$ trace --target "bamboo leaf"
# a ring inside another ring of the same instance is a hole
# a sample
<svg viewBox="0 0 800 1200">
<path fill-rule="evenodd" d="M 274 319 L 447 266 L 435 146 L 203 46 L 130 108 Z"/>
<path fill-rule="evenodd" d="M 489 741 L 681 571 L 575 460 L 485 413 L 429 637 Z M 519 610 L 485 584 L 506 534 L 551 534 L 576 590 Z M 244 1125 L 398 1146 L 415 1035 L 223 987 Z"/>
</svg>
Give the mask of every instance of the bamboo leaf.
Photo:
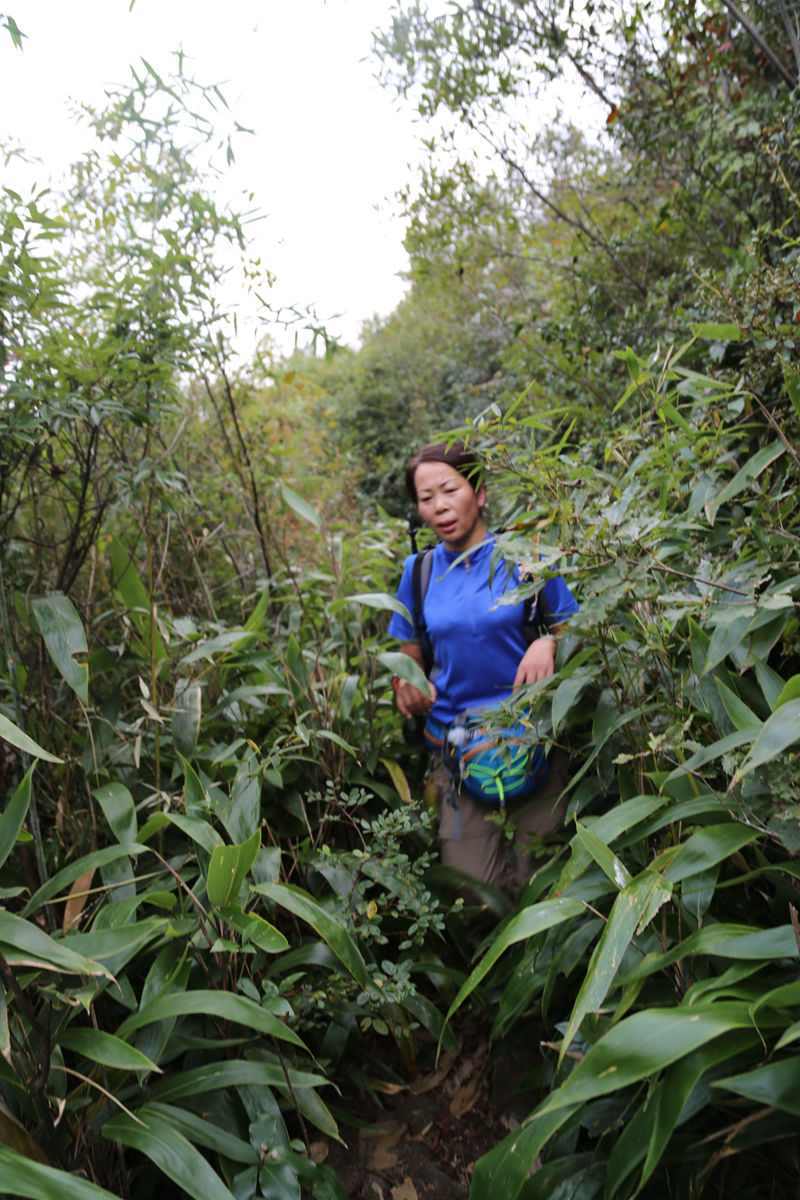
<svg viewBox="0 0 800 1200">
<path fill-rule="evenodd" d="M 672 888 L 656 871 L 646 870 L 628 884 L 617 896 L 602 935 L 587 967 L 585 976 L 577 997 L 562 1041 L 559 1059 L 561 1064 L 586 1014 L 599 1010 L 615 978 L 624 955 L 636 931 L 646 926 L 660 907 L 670 899 Z"/>
<path fill-rule="evenodd" d="M 693 327 L 693 333 L 696 338 L 709 339 L 719 341 L 741 341 L 742 334 L 738 324 L 705 322 Z"/>
<path fill-rule="evenodd" d="M 12 947 L 24 955 L 30 955 L 47 966 L 49 970 L 66 972 L 72 974 L 110 977 L 110 973 L 101 964 L 73 951 L 64 941 L 53 939 L 36 925 L 0 908 L 0 942 L 4 947 L 3 952 L 7 958 L 11 959 L 7 948 Z M 15 961 L 19 961 L 19 955 L 14 955 Z"/>
<path fill-rule="evenodd" d="M 448 1010 L 445 1020 L 446 1025 L 466 998 L 471 994 L 505 950 L 517 942 L 524 940 L 565 921 L 584 914 L 585 910 L 584 904 L 563 896 L 526 907 L 510 919 L 508 923 L 493 940 L 491 947 L 464 982 Z"/>
<path fill-rule="evenodd" d="M 136 1119 L 128 1114 L 117 1114 L 102 1127 L 104 1137 L 135 1149 L 147 1157 L 184 1192 L 198 1200 L 235 1200 L 232 1194 L 199 1151 L 170 1123 L 165 1122 L 161 1114 L 146 1105 L 136 1113 Z"/>
<path fill-rule="evenodd" d="M 493 1150 L 481 1157 L 475 1165 L 469 1200 L 515 1200 L 530 1175 L 538 1154 L 549 1140 L 573 1115 L 576 1110 L 576 1105 L 538 1116 L 534 1116 L 503 1139 Z"/>
<path fill-rule="evenodd" d="M 152 656 L 157 666 L 166 660 L 167 652 L 157 624 L 151 620 L 151 598 L 140 579 L 130 556 L 125 548 L 116 538 L 112 536 L 110 550 L 114 588 L 118 590 L 129 616 L 141 638 L 143 656 L 148 662 Z"/>
<path fill-rule="evenodd" d="M 412 799 L 410 786 L 400 764 L 391 759 L 381 758 L 381 763 L 387 771 L 391 778 L 395 788 L 401 799 L 407 804 L 412 804 Z"/>
<path fill-rule="evenodd" d="M 776 710 L 789 701 L 800 698 L 800 674 L 795 674 L 784 685 L 771 707 Z"/>
<path fill-rule="evenodd" d="M 749 926 L 725 923 L 707 925 L 667 951 L 649 953 L 635 967 L 625 971 L 624 980 L 626 984 L 640 979 L 693 955 L 707 955 L 742 960 L 762 960 L 766 962 L 784 958 L 796 961 L 798 952 L 793 930 L 791 925 L 760 929 Z"/>
<path fill-rule="evenodd" d="M 682 1008 L 653 1008 L 632 1015 L 613 1027 L 590 1049 L 563 1084 L 539 1105 L 536 1115 L 549 1112 L 619 1090 L 654 1074 L 716 1038 L 750 1026 L 751 1022 L 747 1004 L 719 1001 Z"/>
<path fill-rule="evenodd" d="M 739 730 L 752 728 L 758 724 L 758 717 L 741 699 L 737 694 L 723 684 L 720 679 L 715 679 L 716 686 L 726 712 L 735 726 Z"/>
<path fill-rule="evenodd" d="M 318 530 L 321 526 L 321 519 L 316 509 L 289 487 L 285 484 L 281 484 L 280 489 L 285 503 L 299 516 Z"/>
<path fill-rule="evenodd" d="M 171 710 L 171 719 L 173 739 L 176 749 L 186 759 L 191 758 L 196 746 L 202 720 L 202 690 L 196 682 L 182 680 L 177 684 Z"/>
<path fill-rule="evenodd" d="M 578 840 L 612 883 L 619 889 L 627 887 L 631 880 L 630 874 L 622 863 L 608 846 L 592 832 L 579 822 L 576 822 L 576 835 Z"/>
<path fill-rule="evenodd" d="M 0 1186 L 6 1195 L 34 1200 L 92 1200 L 119 1200 L 115 1195 L 82 1178 L 32 1160 L 0 1144 Z"/>
<path fill-rule="evenodd" d="M 759 831 L 733 822 L 724 824 L 704 827 L 697 830 L 678 848 L 677 853 L 671 848 L 667 851 L 663 874 L 674 884 L 688 877 L 710 869 L 759 837 Z M 654 864 L 656 870 L 660 861 L 657 857 Z"/>
<path fill-rule="evenodd" d="M 52 754 L 43 748 L 0 712 L 0 737 L 25 753 L 33 757 L 56 763 L 62 763 L 64 760 Z"/>
<path fill-rule="evenodd" d="M 226 1061 L 207 1063 L 199 1067 L 177 1073 L 172 1072 L 154 1083 L 151 1089 L 152 1097 L 160 1101 L 173 1101 L 186 1097 L 201 1095 L 207 1092 L 247 1087 L 270 1088 L 274 1087 L 287 1092 L 295 1088 L 319 1087 L 330 1083 L 324 1076 L 288 1068 L 288 1082 L 281 1064 L 247 1059 L 237 1059 Z"/>
<path fill-rule="evenodd" d="M 45 884 L 36 891 L 23 908 L 22 915 L 27 916 L 34 912 L 70 887 L 80 877 L 124 857 L 130 858 L 147 851 L 147 847 L 138 843 L 131 843 L 110 846 L 83 856 L 52 876 Z"/>
<path fill-rule="evenodd" d="M 243 1025 L 265 1035 L 289 1042 L 305 1050 L 305 1045 L 298 1035 L 270 1012 L 245 996 L 223 991 L 197 989 L 192 991 L 164 995 L 133 1013 L 117 1029 L 117 1037 L 127 1040 L 129 1034 L 142 1027 L 167 1018 L 200 1015 L 217 1017 Z"/>
<path fill-rule="evenodd" d="M 259 915 L 252 912 L 245 912 L 237 906 L 224 906 L 219 909 L 219 914 L 225 922 L 241 934 L 244 944 L 251 942 L 267 953 L 280 953 L 289 948 L 289 943 L 283 933 Z"/>
<path fill-rule="evenodd" d="M 372 593 L 362 593 L 351 595 L 338 602 L 336 606 L 340 607 L 345 604 L 360 604 L 383 611 L 392 611 L 397 613 L 413 624 L 412 618 L 406 607 L 391 594 L 383 592 L 376 592 Z M 332 611 L 336 611 L 333 604 Z"/>
<path fill-rule="evenodd" d="M 111 782 L 96 789 L 93 793 L 101 808 L 112 831 L 120 843 L 135 843 L 137 832 L 137 822 L 133 797 L 127 788 L 119 782 Z"/>
<path fill-rule="evenodd" d="M 207 891 L 209 903 L 214 907 L 236 903 L 244 880 L 254 861 L 261 844 L 261 829 L 256 829 L 246 841 L 239 844 L 215 847 L 212 851 L 207 874 Z"/>
<path fill-rule="evenodd" d="M 148 1105 L 148 1112 L 154 1116 L 159 1118 L 193 1144 L 202 1146 L 235 1162 L 248 1163 L 256 1163 L 260 1161 L 258 1152 L 250 1143 L 238 1138 L 228 1130 L 190 1111 L 176 1106 L 158 1102 L 153 1102 Z"/>
<path fill-rule="evenodd" d="M 408 655 L 400 651 L 387 651 L 377 655 L 378 660 L 391 674 L 395 674 L 409 682 L 426 694 L 430 693 L 427 678 L 419 665 Z"/>
<path fill-rule="evenodd" d="M 722 489 L 710 504 L 709 513 L 712 525 L 715 516 L 721 505 L 740 493 L 751 481 L 755 479 L 769 466 L 786 452 L 787 448 L 783 440 L 777 439 L 768 445 L 762 447 L 754 454 L 748 460 L 728 483 Z"/>
<path fill-rule="evenodd" d="M 800 740 L 800 697 L 787 701 L 774 711 L 763 725 L 740 772 L 741 777 L 750 773 L 760 766 L 777 758 L 787 748 Z"/>
<path fill-rule="evenodd" d="M 61 593 L 55 593 L 46 597 L 33 600 L 32 607 L 39 628 L 50 656 L 64 679 L 84 703 L 88 704 L 89 669 L 86 661 L 78 662 L 75 656 L 89 654 L 83 625 L 72 603 L 67 596 Z"/>
<path fill-rule="evenodd" d="M 20 830 L 27 814 L 31 798 L 32 776 L 36 765 L 34 762 L 27 771 L 5 808 L 0 819 L 0 867 L 5 862 L 14 847 Z"/>
<path fill-rule="evenodd" d="M 58 1036 L 59 1045 L 107 1067 L 128 1071 L 145 1070 L 143 1071 L 162 1073 L 158 1066 L 137 1049 L 114 1035 L 94 1028 L 72 1026 L 61 1032 Z"/>
<path fill-rule="evenodd" d="M 732 1092 L 762 1104 L 782 1109 L 800 1117 L 800 1056 L 795 1056 L 790 1058 L 774 1062 L 747 1072 L 714 1081 L 713 1087 Z"/>
<path fill-rule="evenodd" d="M 367 969 L 360 951 L 346 929 L 305 892 L 294 886 L 275 883 L 260 883 L 255 886 L 254 891 L 267 897 L 311 926 L 325 942 L 362 988 L 367 984 Z"/>
</svg>

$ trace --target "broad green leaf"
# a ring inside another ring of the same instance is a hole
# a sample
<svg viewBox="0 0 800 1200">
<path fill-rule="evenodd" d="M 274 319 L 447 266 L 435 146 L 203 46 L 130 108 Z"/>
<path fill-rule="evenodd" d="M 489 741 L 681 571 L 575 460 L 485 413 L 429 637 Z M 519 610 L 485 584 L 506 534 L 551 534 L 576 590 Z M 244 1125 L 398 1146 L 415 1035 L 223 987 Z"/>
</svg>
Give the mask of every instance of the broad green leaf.
<svg viewBox="0 0 800 1200">
<path fill-rule="evenodd" d="M 331 611 L 335 613 L 336 608 L 348 604 L 359 604 L 385 611 L 393 611 L 405 618 L 409 623 L 413 624 L 413 618 L 404 605 L 389 593 L 376 592 L 374 593 L 360 593 L 349 596 L 331 606 Z"/>
<path fill-rule="evenodd" d="M 171 933 L 170 920 L 164 917 L 149 917 L 139 921 L 127 922 L 116 927 L 94 928 L 88 932 L 70 934 L 67 940 L 76 951 L 105 964 L 112 973 L 116 974 L 145 946 Z"/>
<path fill-rule="evenodd" d="M 260 630 L 263 626 L 265 618 L 269 611 L 272 591 L 271 585 L 268 583 L 263 590 L 253 611 L 244 624 L 244 629 L 248 632 L 254 632 Z"/>
<path fill-rule="evenodd" d="M 209 797 L 194 767 L 183 757 L 179 754 L 179 760 L 184 773 L 184 785 L 183 796 L 186 815 L 193 818 L 198 817 L 205 817 L 209 812 L 211 807 Z"/>
<path fill-rule="evenodd" d="M 579 671 L 567 678 L 561 680 L 557 687 L 552 700 L 552 718 L 553 732 L 555 733 L 566 715 L 577 702 L 588 685 L 592 682 L 593 673 L 587 670 Z"/>
<path fill-rule="evenodd" d="M 758 767 L 776 758 L 792 745 L 800 740 L 800 697 L 787 701 L 774 711 L 763 725 L 740 772 L 742 776 L 750 773 Z"/>
<path fill-rule="evenodd" d="M 240 844 L 215 847 L 212 852 L 207 875 L 207 893 L 210 904 L 214 907 L 235 904 L 246 875 L 252 865 L 261 843 L 261 829 L 256 829 L 249 839 Z"/>
<path fill-rule="evenodd" d="M 182 680 L 176 688 L 171 709 L 171 716 L 173 740 L 177 750 L 186 759 L 191 758 L 196 746 L 202 718 L 202 688 L 195 682 Z"/>
<path fill-rule="evenodd" d="M 118 1200 L 117 1196 L 79 1176 L 53 1168 L 24 1156 L 5 1146 L 0 1144 L 0 1186 L 4 1195 L 22 1197 L 26 1200 Z"/>
<path fill-rule="evenodd" d="M 773 1062 L 754 1070 L 715 1081 L 711 1086 L 741 1095 L 758 1103 L 782 1109 L 800 1117 L 800 1055 L 794 1057 Z"/>
<path fill-rule="evenodd" d="M 101 808 L 112 831 L 119 842 L 124 843 L 135 842 L 137 833 L 137 822 L 133 797 L 127 788 L 119 782 L 111 782 L 96 789 L 93 793 Z"/>
<path fill-rule="evenodd" d="M 683 1111 L 685 1104 L 697 1083 L 708 1070 L 727 1057 L 733 1059 L 743 1050 L 757 1042 L 757 1034 L 742 1030 L 721 1039 L 717 1039 L 670 1066 L 648 1096 L 646 1104 L 638 1108 L 614 1144 L 606 1170 L 605 1193 L 608 1197 L 624 1194 L 623 1182 L 645 1158 L 640 1185 L 651 1175 L 662 1155 Z"/>
<path fill-rule="evenodd" d="M 187 816 L 183 814 L 170 812 L 166 814 L 170 822 L 183 832 L 189 839 L 204 849 L 207 853 L 212 854 L 214 850 L 223 846 L 223 839 L 216 829 L 207 821 L 197 817 Z"/>
<path fill-rule="evenodd" d="M 265 1035 L 289 1042 L 306 1050 L 301 1038 L 270 1012 L 246 997 L 229 992 L 200 989 L 164 995 L 130 1015 L 117 1029 L 117 1036 L 124 1039 L 136 1029 L 166 1018 L 202 1015 L 216 1017 L 243 1025 Z"/>
<path fill-rule="evenodd" d="M 0 712 L 0 737 L 25 753 L 33 757 L 56 763 L 62 763 L 64 760 L 52 754 L 43 748 Z"/>
<path fill-rule="evenodd" d="M 287 1092 L 291 1089 L 319 1087 L 331 1083 L 326 1077 L 288 1067 L 288 1082 L 282 1065 L 278 1062 L 266 1062 L 247 1059 L 235 1059 L 205 1064 L 187 1071 L 172 1071 L 153 1084 L 150 1093 L 154 1099 L 161 1101 L 173 1101 L 186 1097 L 198 1096 L 207 1092 L 247 1087 L 260 1088 L 276 1088 Z"/>
<path fill-rule="evenodd" d="M 61 1032 L 57 1039 L 60 1046 L 110 1068 L 131 1071 L 142 1070 L 161 1074 L 161 1069 L 137 1049 L 112 1034 L 89 1027 L 71 1026 Z"/>
<path fill-rule="evenodd" d="M 280 489 L 285 503 L 299 516 L 318 530 L 321 526 L 321 519 L 316 509 L 289 487 L 285 484 L 281 484 Z"/>
<path fill-rule="evenodd" d="M 367 985 L 367 970 L 362 955 L 343 923 L 339 922 L 306 893 L 297 887 L 275 883 L 260 883 L 255 886 L 254 891 L 265 896 L 309 924 L 326 943 L 362 988 Z"/>
<path fill-rule="evenodd" d="M 579 822 L 576 822 L 576 836 L 585 849 L 611 882 L 619 889 L 627 887 L 631 880 L 630 874 L 622 863 L 608 846 L 592 832 Z"/>
<path fill-rule="evenodd" d="M 242 935 L 243 944 L 251 943 L 268 953 L 280 953 L 289 948 L 289 943 L 283 933 L 259 915 L 252 912 L 245 912 L 237 906 L 224 906 L 219 909 L 219 916 L 228 924 Z"/>
<path fill-rule="evenodd" d="M 735 1002 L 719 1001 L 712 1004 L 704 1003 L 684 1008 L 655 1008 L 634 1014 L 613 1027 L 590 1049 L 561 1086 L 548 1095 L 536 1111 L 538 1115 L 620 1090 L 652 1075 L 716 1038 L 750 1026 L 751 1022 L 747 1005 Z"/>
<path fill-rule="evenodd" d="M 196 1200 L 235 1200 L 232 1194 L 201 1153 L 170 1123 L 165 1122 L 162 1114 L 146 1105 L 133 1116 L 123 1113 L 117 1114 L 101 1128 L 104 1137 L 131 1147 L 147 1157 L 184 1192 Z"/>
<path fill-rule="evenodd" d="M 750 729 L 758 724 L 758 717 L 741 699 L 737 694 L 723 684 L 720 679 L 715 679 L 715 683 L 726 712 L 737 730 Z"/>
<path fill-rule="evenodd" d="M 213 663 L 215 655 L 224 654 L 235 648 L 239 648 L 258 640 L 251 632 L 241 629 L 230 630 L 199 642 L 194 649 L 180 659 L 180 666 L 187 666 L 202 659 Z"/>
<path fill-rule="evenodd" d="M 795 674 L 784 685 L 771 707 L 776 710 L 784 704 L 792 700 L 800 698 L 800 674 Z"/>
<path fill-rule="evenodd" d="M 762 960 L 768 962 L 784 958 L 794 960 L 798 957 L 797 945 L 791 924 L 763 929 L 728 923 L 708 924 L 669 950 L 652 952 L 644 956 L 640 963 L 625 972 L 625 983 L 642 978 L 693 955 L 704 955 L 743 960 Z"/>
<path fill-rule="evenodd" d="M 656 871 L 646 870 L 626 885 L 616 898 L 603 933 L 589 962 L 563 1038 L 559 1058 L 561 1064 L 587 1013 L 599 1011 L 617 974 L 621 962 L 635 933 L 646 926 L 661 906 L 670 899 L 672 888 Z"/>
<path fill-rule="evenodd" d="M 676 854 L 672 849 L 667 850 L 664 874 L 672 884 L 710 869 L 759 837 L 759 831 L 733 822 L 704 827 L 695 831 L 679 847 Z M 659 858 L 655 859 L 654 866 L 658 869 Z"/>
<path fill-rule="evenodd" d="M 113 584 L 118 591 L 127 610 L 127 614 L 140 635 L 144 659 L 149 662 L 151 657 L 158 667 L 167 659 L 167 653 L 157 623 L 151 621 L 151 600 L 149 594 L 139 578 L 134 565 L 127 551 L 116 538 L 112 536 L 110 550 L 113 575 Z"/>
<path fill-rule="evenodd" d="M 696 338 L 708 339 L 718 341 L 741 341 L 742 334 L 739 325 L 730 323 L 720 323 L 706 322 L 699 324 L 693 328 L 693 333 Z"/>
<path fill-rule="evenodd" d="M 33 772 L 36 766 L 35 761 L 27 771 L 5 808 L 0 819 L 0 867 L 5 862 L 14 846 L 30 805 Z"/>
<path fill-rule="evenodd" d="M 496 1147 L 476 1162 L 468 1200 L 515 1200 L 532 1171 L 537 1157 L 544 1146 L 573 1115 L 578 1105 L 539 1116 L 535 1114 L 501 1141 Z"/>
<path fill-rule="evenodd" d="M 49 970 L 66 972 L 72 974 L 109 977 L 109 973 L 104 966 L 73 951 L 67 944 L 66 940 L 55 940 L 33 923 L 0 908 L 0 942 L 4 947 L 3 953 L 10 959 L 9 946 L 20 952 L 12 957 L 16 963 L 25 962 L 27 955 L 37 965 L 44 962 Z"/>
<path fill-rule="evenodd" d="M 771 444 L 761 447 L 740 469 L 733 478 L 722 489 L 710 504 L 709 508 L 712 524 L 715 516 L 721 505 L 740 493 L 747 485 L 751 481 L 757 478 L 763 471 L 787 451 L 786 445 L 781 439 L 777 439 Z"/>
<path fill-rule="evenodd" d="M 700 768 L 747 743 L 754 742 L 763 726 L 755 725 L 747 729 L 737 730 L 713 743 L 703 747 L 693 755 L 684 763 L 669 774 L 665 782 L 669 782 L 684 774 L 695 772 Z"/>
<path fill-rule="evenodd" d="M 72 603 L 65 594 L 55 593 L 47 597 L 33 600 L 32 606 L 35 617 L 49 654 L 64 679 L 84 703 L 88 705 L 88 690 L 89 670 L 87 662 L 78 662 L 75 655 L 88 655 L 88 649 L 83 625 Z"/>
<path fill-rule="evenodd" d="M 447 1012 L 445 1023 L 449 1022 L 455 1012 L 478 985 L 504 951 L 510 946 L 570 919 L 584 914 L 586 910 L 584 904 L 564 896 L 527 907 L 514 915 L 494 939 L 490 948 L 462 985 Z"/>
<path fill-rule="evenodd" d="M 357 750 L 343 738 L 332 730 L 322 728 L 315 731 L 316 736 L 331 741 L 342 748 L 354 758 L 357 758 Z"/>
<path fill-rule="evenodd" d="M 226 1129 L 213 1122 L 207 1120 L 188 1110 L 172 1105 L 157 1102 L 148 1103 L 148 1112 L 154 1116 L 159 1118 L 193 1144 L 202 1146 L 235 1162 L 248 1163 L 255 1163 L 259 1161 L 259 1153 L 255 1148 Z"/>
<path fill-rule="evenodd" d="M 26 916 L 34 912 L 60 894 L 65 893 L 78 878 L 119 859 L 125 857 L 130 858 L 147 851 L 147 847 L 139 843 L 131 843 L 106 847 L 102 850 L 94 851 L 74 861 L 53 876 L 41 887 L 33 895 L 22 910 L 22 915 Z"/>
<path fill-rule="evenodd" d="M 430 693 L 428 682 L 423 670 L 406 654 L 401 651 L 387 651 L 377 655 L 378 660 L 391 674 L 395 674 L 412 684 L 426 694 Z"/>
</svg>

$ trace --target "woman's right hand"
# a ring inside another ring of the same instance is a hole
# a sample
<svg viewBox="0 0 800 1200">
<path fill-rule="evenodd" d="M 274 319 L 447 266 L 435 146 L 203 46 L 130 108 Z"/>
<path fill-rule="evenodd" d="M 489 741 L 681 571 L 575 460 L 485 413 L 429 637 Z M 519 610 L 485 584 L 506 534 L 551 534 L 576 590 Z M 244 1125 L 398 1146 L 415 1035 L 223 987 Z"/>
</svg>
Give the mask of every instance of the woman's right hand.
<svg viewBox="0 0 800 1200">
<path fill-rule="evenodd" d="M 428 685 L 430 693 L 425 693 L 406 680 L 398 679 L 395 689 L 398 710 L 406 718 L 421 715 L 427 715 L 431 710 L 436 697 L 436 688 L 429 680 Z"/>
</svg>

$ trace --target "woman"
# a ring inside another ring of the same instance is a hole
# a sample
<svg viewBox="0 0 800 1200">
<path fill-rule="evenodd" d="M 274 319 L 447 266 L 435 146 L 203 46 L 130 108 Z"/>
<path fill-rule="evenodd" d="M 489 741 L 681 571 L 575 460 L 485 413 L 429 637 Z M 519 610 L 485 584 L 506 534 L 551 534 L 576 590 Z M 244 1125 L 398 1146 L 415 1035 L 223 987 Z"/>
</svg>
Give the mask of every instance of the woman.
<svg viewBox="0 0 800 1200">
<path fill-rule="evenodd" d="M 525 604 L 498 604 L 504 591 L 514 589 L 520 581 L 517 570 L 493 559 L 494 541 L 481 515 L 485 500 L 481 461 L 460 442 L 428 444 L 408 462 L 405 486 L 422 519 L 439 538 L 421 611 L 434 659 L 427 693 L 400 679 L 393 680 L 399 712 L 406 717 L 425 715 L 428 742 L 445 741 L 465 711 L 495 706 L 509 699 L 515 690 L 553 675 L 556 646 L 565 621 L 579 606 L 561 577 L 548 580 L 539 592 L 539 609 L 547 631 L 528 643 L 524 627 Z M 443 863 L 456 867 L 480 881 L 512 890 L 530 874 L 530 850 L 562 822 L 564 801 L 557 801 L 565 781 L 563 756 L 551 755 L 548 763 L 540 749 L 529 776 L 530 793 L 504 806 L 515 828 L 517 880 L 509 879 L 505 859 L 505 838 L 494 808 L 471 798 L 444 767 L 441 754 L 432 774 L 441 801 L 440 834 Z M 388 627 L 390 635 L 401 640 L 401 649 L 425 670 L 425 656 L 413 624 L 395 612 Z M 413 554 L 407 559 L 397 598 L 414 614 Z"/>
</svg>

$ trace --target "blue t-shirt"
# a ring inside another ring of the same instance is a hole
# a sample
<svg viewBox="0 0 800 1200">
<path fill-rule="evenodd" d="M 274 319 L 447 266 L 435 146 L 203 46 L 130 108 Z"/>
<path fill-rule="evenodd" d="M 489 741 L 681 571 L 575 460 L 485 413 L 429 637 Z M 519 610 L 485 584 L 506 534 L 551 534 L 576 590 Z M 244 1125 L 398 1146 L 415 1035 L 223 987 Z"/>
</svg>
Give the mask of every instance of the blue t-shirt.
<svg viewBox="0 0 800 1200">
<path fill-rule="evenodd" d="M 509 569 L 502 557 L 490 571 L 494 540 L 491 536 L 461 559 L 461 553 L 447 550 L 441 542 L 434 549 L 430 581 L 423 604 L 425 623 L 435 658 L 430 677 L 438 692 L 431 714 L 445 725 L 466 709 L 500 703 L 510 698 L 515 673 L 528 645 L 523 630 L 525 603 L 499 603 L 504 593 L 513 591 L 520 583 L 518 568 Z M 562 577 L 556 576 L 542 585 L 540 609 L 551 627 L 578 611 L 578 604 Z M 397 596 L 413 616 L 414 605 L 412 573 L 415 554 L 407 557 Z M 403 642 L 414 641 L 414 626 L 399 613 L 392 614 L 388 633 Z"/>
</svg>

